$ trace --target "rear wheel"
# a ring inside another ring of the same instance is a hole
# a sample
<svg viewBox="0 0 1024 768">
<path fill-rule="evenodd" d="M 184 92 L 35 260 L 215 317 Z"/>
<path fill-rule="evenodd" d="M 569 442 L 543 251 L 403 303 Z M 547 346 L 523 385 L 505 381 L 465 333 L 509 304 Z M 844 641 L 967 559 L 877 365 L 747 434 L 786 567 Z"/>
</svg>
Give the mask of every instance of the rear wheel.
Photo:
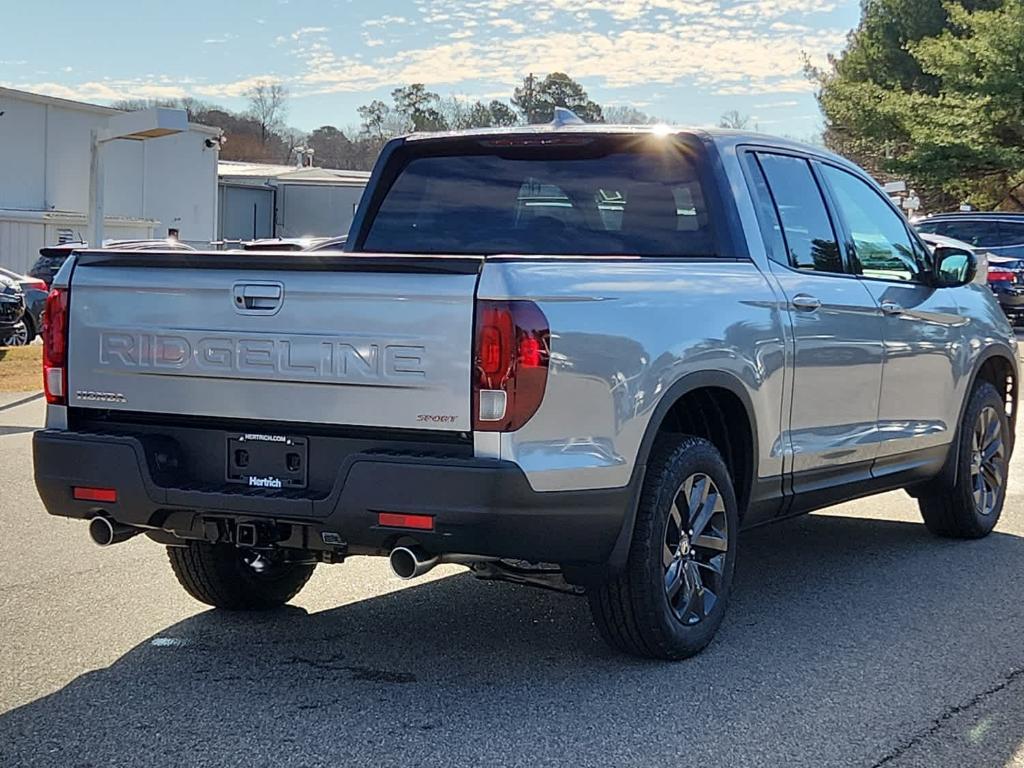
<svg viewBox="0 0 1024 768">
<path fill-rule="evenodd" d="M 229 544 L 212 544 L 205 542 L 191 542 L 185 547 L 167 547 L 171 565 L 179 582 L 192 597 L 214 607 L 235 610 L 260 610 L 280 606 L 295 596 L 310 578 L 315 568 L 315 562 L 298 562 L 286 560 L 280 553 L 241 549 Z"/>
<path fill-rule="evenodd" d="M 738 514 L 731 480 L 723 459 L 711 443 L 700 438 L 672 436 L 658 439 L 650 459 L 640 500 L 628 561 L 622 573 L 587 592 L 598 631 L 613 647 L 634 655 L 666 659 L 682 659 L 696 654 L 710 642 L 722 620 L 729 599 L 735 564 Z"/>
<path fill-rule="evenodd" d="M 8 331 L 5 338 L 0 338 L 0 346 L 7 346 L 12 347 L 25 345 L 29 343 L 28 329 L 24 322 L 20 321 Z"/>
<path fill-rule="evenodd" d="M 979 538 L 988 534 L 998 522 L 1005 498 L 1008 472 L 1010 432 L 1003 400 L 995 388 L 987 382 L 980 382 L 972 393 L 959 432 L 959 451 L 955 485 L 950 489 L 937 489 L 919 498 L 919 507 L 928 530 L 940 536 L 959 538 Z"/>
</svg>

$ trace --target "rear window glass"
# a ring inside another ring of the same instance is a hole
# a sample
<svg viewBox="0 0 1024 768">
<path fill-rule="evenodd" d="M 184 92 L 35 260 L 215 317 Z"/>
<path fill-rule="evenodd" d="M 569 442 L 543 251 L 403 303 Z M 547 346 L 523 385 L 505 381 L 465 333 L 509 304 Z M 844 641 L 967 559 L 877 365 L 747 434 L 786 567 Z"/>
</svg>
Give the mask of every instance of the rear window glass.
<svg viewBox="0 0 1024 768">
<path fill-rule="evenodd" d="M 1000 233 L 1003 239 L 1003 245 L 1011 245 L 1024 244 L 1024 221 L 1016 222 L 1000 221 Z"/>
<path fill-rule="evenodd" d="M 691 151 L 671 140 L 662 140 L 655 145 L 649 140 L 641 149 L 617 149 L 604 153 L 584 147 L 573 153 L 565 148 L 419 157 L 411 160 L 400 172 L 373 219 L 361 250 L 376 252 L 466 254 L 708 256 L 715 251 L 706 199 Z"/>
<path fill-rule="evenodd" d="M 990 220 L 964 219 L 936 221 L 928 221 L 920 222 L 918 226 L 921 231 L 934 233 L 962 241 L 976 247 L 991 247 L 1001 245 L 1001 240 L 998 221 Z"/>
</svg>

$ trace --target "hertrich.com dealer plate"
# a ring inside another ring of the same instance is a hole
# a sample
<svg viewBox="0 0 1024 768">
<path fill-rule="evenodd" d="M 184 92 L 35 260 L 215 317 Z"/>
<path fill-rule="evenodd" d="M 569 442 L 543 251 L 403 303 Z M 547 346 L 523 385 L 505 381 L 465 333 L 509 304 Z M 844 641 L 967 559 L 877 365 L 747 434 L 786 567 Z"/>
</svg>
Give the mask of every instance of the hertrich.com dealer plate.
<svg viewBox="0 0 1024 768">
<path fill-rule="evenodd" d="M 308 442 L 306 438 L 300 437 L 254 433 L 227 437 L 226 478 L 228 482 L 270 489 L 292 488 L 297 489 L 305 488 L 307 484 Z"/>
</svg>

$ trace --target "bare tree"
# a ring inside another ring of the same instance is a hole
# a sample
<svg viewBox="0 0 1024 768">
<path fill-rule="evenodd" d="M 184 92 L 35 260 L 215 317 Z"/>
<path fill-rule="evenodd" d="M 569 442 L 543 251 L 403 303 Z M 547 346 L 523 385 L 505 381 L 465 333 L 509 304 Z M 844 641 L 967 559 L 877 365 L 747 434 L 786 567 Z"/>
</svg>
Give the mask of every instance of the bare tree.
<svg viewBox="0 0 1024 768">
<path fill-rule="evenodd" d="M 607 123 L 613 124 L 636 125 L 645 125 L 659 123 L 658 119 L 639 110 L 631 106 L 621 105 L 609 106 L 602 107 L 603 114 Z"/>
<path fill-rule="evenodd" d="M 750 116 L 741 114 L 738 110 L 730 110 L 722 115 L 717 126 L 723 128 L 739 130 L 747 129 L 750 125 Z"/>
<path fill-rule="evenodd" d="M 359 107 L 357 111 L 362 121 L 360 129 L 360 135 L 370 138 L 382 145 L 389 138 L 413 130 L 413 123 L 407 116 L 380 100 L 374 100 L 370 104 Z"/>
<path fill-rule="evenodd" d="M 281 84 L 268 81 L 263 81 L 258 83 L 246 93 L 249 103 L 249 114 L 260 126 L 261 143 L 265 145 L 270 135 L 283 127 L 285 116 L 287 112 L 286 101 L 288 94 L 287 89 Z"/>
<path fill-rule="evenodd" d="M 279 131 L 279 135 L 282 141 L 283 155 L 282 164 L 289 164 L 296 149 L 308 143 L 308 134 L 298 129 L 290 127 L 285 127 Z"/>
</svg>

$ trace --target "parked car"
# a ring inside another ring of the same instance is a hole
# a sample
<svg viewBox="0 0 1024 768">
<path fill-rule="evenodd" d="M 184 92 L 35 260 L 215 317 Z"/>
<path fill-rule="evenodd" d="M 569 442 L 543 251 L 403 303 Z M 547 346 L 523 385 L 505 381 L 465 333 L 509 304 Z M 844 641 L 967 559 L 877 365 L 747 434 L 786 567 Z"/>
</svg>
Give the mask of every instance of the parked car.
<svg viewBox="0 0 1024 768">
<path fill-rule="evenodd" d="M 11 346 L 19 346 L 28 343 L 26 326 L 23 320 L 25 312 L 25 298 L 19 284 L 15 281 L 0 273 L 0 347 Z"/>
<path fill-rule="evenodd" d="M 710 643 L 731 600 L 739 531 L 862 496 L 902 488 L 917 499 L 926 527 L 941 537 L 980 538 L 994 529 L 1006 497 L 1018 393 L 1017 342 L 991 291 L 972 282 L 977 267 L 972 251 L 927 247 L 878 185 L 857 166 L 820 148 L 738 132 L 574 124 L 563 119 L 549 126 L 406 137 L 385 145 L 342 252 L 300 253 L 260 261 L 259 254 L 153 252 L 145 260 L 110 251 L 80 251 L 59 273 L 48 301 L 44 369 L 48 428 L 34 434 L 36 486 L 49 513 L 88 521 L 92 539 L 107 546 L 143 533 L 168 548 L 172 568 L 189 595 L 222 609 L 261 609 L 284 604 L 301 590 L 319 563 L 340 563 L 352 556 L 384 556 L 400 578 L 415 578 L 441 563 L 465 563 L 477 576 L 585 593 L 599 631 L 613 647 L 641 656 L 678 660 Z M 557 216 L 521 209 L 524 185 L 559 201 Z M 899 611 L 899 596 L 881 588 L 880 610 Z M 110 302 L 112 287 L 133 286 Z"/>
<path fill-rule="evenodd" d="M 987 283 L 995 295 L 1005 313 L 1012 323 L 1017 324 L 1024 320 L 1024 260 L 1020 259 L 991 256 L 987 273 Z"/>
<path fill-rule="evenodd" d="M 46 286 L 51 285 L 53 278 L 67 259 L 69 255 L 75 251 L 87 248 L 87 244 L 80 242 L 74 242 L 45 247 L 39 250 L 40 256 L 30 270 L 28 275 L 42 280 Z M 172 239 L 163 240 L 135 240 L 109 241 L 104 245 L 104 249 L 115 250 L 144 251 L 158 250 L 163 251 L 171 250 L 176 251 L 196 251 L 191 246 Z"/>
<path fill-rule="evenodd" d="M 944 236 L 925 232 L 920 232 L 921 237 L 930 247 L 959 248 L 973 251 L 978 264 L 975 282 L 989 287 L 995 295 L 1004 312 L 1011 323 L 1016 324 L 1024 318 L 1024 259 L 996 255 L 988 252 L 985 248 L 975 247 L 961 241 Z"/>
<path fill-rule="evenodd" d="M 1024 259 L 1024 213 L 990 212 L 969 211 L 938 214 L 926 217 L 915 222 L 915 226 L 919 232 L 947 236 L 967 243 L 974 247 L 987 249 L 992 255 Z"/>
<path fill-rule="evenodd" d="M 0 268 L 0 276 L 5 277 L 20 285 L 25 299 L 26 310 L 22 320 L 26 326 L 27 339 L 26 343 L 31 343 L 42 330 L 42 317 L 48 290 L 46 283 L 40 279 L 25 275 L 21 275 L 10 270 Z"/>
</svg>

